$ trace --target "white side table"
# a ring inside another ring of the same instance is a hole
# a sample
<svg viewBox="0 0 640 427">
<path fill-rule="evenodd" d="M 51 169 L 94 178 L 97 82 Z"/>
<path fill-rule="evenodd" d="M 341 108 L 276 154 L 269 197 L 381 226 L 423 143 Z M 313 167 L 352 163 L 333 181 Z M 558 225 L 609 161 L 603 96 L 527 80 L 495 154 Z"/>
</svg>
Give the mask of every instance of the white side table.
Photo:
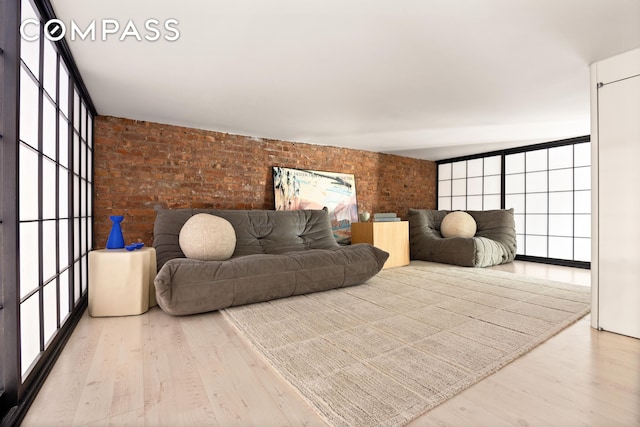
<svg viewBox="0 0 640 427">
<path fill-rule="evenodd" d="M 156 305 L 155 290 L 153 283 L 156 273 L 156 253 L 154 248 L 146 247 L 132 251 L 128 251 L 124 249 L 105 249 L 90 251 L 89 258 L 88 307 L 90 316 L 95 317 L 137 315 L 144 313 L 151 307 Z"/>
</svg>

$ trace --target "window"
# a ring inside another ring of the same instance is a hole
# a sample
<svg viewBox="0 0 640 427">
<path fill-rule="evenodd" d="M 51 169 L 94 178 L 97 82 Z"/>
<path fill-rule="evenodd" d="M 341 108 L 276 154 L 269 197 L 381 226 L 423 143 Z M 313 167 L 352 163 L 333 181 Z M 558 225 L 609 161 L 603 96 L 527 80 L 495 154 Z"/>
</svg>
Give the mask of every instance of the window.
<svg viewBox="0 0 640 427">
<path fill-rule="evenodd" d="M 12 198 L 11 190 L 3 186 L 2 231 L 4 237 L 2 249 L 2 294 L 15 296 L 4 300 L 3 316 L 2 357 L 4 373 L 0 389 L 5 393 L 0 401 L 0 418 L 13 406 L 19 405 L 33 397 L 34 384 L 51 365 L 50 356 L 60 347 L 86 305 L 88 253 L 92 246 L 93 139 L 92 130 L 95 111 L 77 74 L 71 71 L 64 42 L 51 42 L 43 36 L 32 42 L 19 38 L 17 23 L 29 18 L 41 21 L 40 32 L 42 36 L 45 7 L 39 8 L 29 0 L 23 0 L 12 12 L 2 16 L 0 25 L 15 29 L 18 52 L 19 62 L 10 63 L 9 55 L 3 55 L 3 70 L 11 70 L 15 73 L 3 73 L 3 87 L 18 87 L 11 97 L 3 98 L 3 147 L 2 165 L 5 182 L 14 183 L 18 193 Z M 3 12 L 10 9 L 8 3 L 1 3 Z M 15 312 L 13 316 L 4 316 L 7 311 Z"/>
<path fill-rule="evenodd" d="M 512 154 L 505 156 L 505 208 L 514 208 L 518 246 L 518 254 L 526 256 L 590 262 L 590 143 L 579 143 Z"/>
<path fill-rule="evenodd" d="M 481 210 L 503 208 L 513 208 L 515 217 L 519 259 L 524 259 L 585 267 L 589 266 L 590 258 L 591 216 L 590 209 L 591 187 L 590 148 L 589 137 L 577 138 L 455 159 L 438 161 L 438 209 L 451 210 Z"/>
<path fill-rule="evenodd" d="M 501 156 L 496 156 L 477 158 L 469 160 L 461 160 L 456 162 L 439 164 L 438 169 L 438 203 L 439 209 L 448 210 L 480 210 L 499 209 L 501 205 Z"/>
</svg>

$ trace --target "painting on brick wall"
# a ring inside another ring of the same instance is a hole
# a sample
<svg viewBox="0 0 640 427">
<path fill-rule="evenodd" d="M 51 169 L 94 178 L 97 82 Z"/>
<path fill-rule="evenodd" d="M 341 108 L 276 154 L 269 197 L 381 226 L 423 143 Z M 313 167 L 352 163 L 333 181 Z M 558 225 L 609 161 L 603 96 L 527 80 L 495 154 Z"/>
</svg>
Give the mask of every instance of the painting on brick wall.
<svg viewBox="0 0 640 427">
<path fill-rule="evenodd" d="M 351 239 L 351 222 L 357 221 L 357 206 L 355 180 L 354 174 L 350 174 L 279 167 L 273 167 L 274 192 L 275 196 L 275 210 L 284 210 L 320 209 L 327 208 L 330 217 L 335 238 L 339 244 L 349 244 Z"/>
</svg>

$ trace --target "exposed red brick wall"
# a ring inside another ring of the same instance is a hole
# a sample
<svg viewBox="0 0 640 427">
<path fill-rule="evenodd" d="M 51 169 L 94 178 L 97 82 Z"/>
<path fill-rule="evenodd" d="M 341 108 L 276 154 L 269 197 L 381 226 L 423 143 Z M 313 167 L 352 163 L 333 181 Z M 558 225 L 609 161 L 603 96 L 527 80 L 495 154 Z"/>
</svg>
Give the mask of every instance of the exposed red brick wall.
<svg viewBox="0 0 640 427">
<path fill-rule="evenodd" d="M 272 166 L 317 170 L 355 174 L 358 209 L 373 212 L 395 212 L 405 219 L 408 208 L 435 209 L 436 166 L 434 162 L 366 151 L 256 138 L 99 115 L 95 121 L 94 168 L 95 204 L 95 248 L 104 248 L 111 225 L 108 215 L 125 215 L 122 227 L 126 242 L 142 239 L 148 246 L 152 244 L 155 206 L 169 208 L 274 209 Z"/>
</svg>

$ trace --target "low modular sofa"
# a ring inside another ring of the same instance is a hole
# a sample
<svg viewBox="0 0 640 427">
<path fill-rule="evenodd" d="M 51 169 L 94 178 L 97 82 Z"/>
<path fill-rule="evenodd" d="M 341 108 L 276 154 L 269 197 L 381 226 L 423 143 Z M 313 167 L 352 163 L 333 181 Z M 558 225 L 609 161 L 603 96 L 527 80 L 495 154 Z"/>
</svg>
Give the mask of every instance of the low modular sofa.
<svg viewBox="0 0 640 427">
<path fill-rule="evenodd" d="M 484 267 L 506 263 L 512 261 L 516 254 L 516 236 L 513 209 L 504 210 L 466 211 L 475 220 L 477 229 L 474 237 L 443 237 L 440 230 L 440 226 L 445 216 L 452 211 L 442 210 L 409 209 L 408 217 L 410 229 L 410 253 L 411 259 L 430 261 L 472 267 Z"/>
<path fill-rule="evenodd" d="M 261 210 L 163 209 L 158 209 L 156 213 L 154 228 L 154 246 L 156 250 L 158 271 L 155 282 L 157 304 L 166 312 L 172 315 L 185 315 L 207 312 L 228 307 L 360 284 L 377 274 L 382 268 L 389 254 L 369 244 L 338 245 L 333 235 L 328 214 L 325 210 L 277 211 Z M 204 261 L 186 258 L 181 249 L 179 238 L 182 227 L 194 214 L 206 213 L 223 218 L 230 222 L 236 234 L 236 247 L 230 259 L 219 261 Z"/>
</svg>

